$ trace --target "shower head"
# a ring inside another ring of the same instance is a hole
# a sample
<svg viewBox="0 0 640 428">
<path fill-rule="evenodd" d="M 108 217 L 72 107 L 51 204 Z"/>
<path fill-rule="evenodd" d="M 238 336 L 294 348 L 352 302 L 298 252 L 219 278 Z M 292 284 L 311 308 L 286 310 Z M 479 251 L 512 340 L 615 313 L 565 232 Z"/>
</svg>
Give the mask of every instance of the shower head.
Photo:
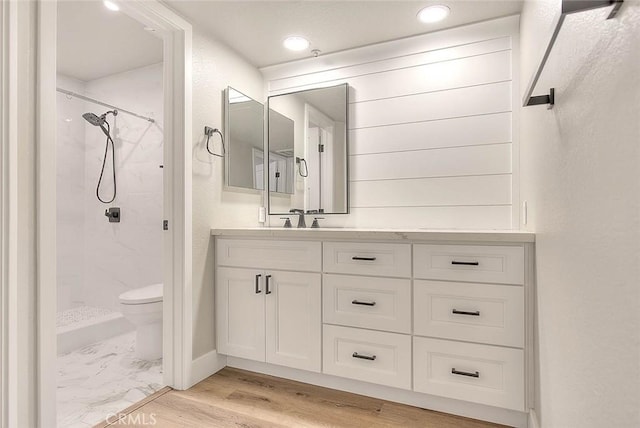
<svg viewBox="0 0 640 428">
<path fill-rule="evenodd" d="M 104 124 L 105 120 L 105 115 L 99 117 L 93 113 L 85 113 L 81 116 L 91 124 L 95 126 L 100 126 Z"/>
<path fill-rule="evenodd" d="M 97 116 L 96 114 L 92 113 L 85 113 L 81 116 L 91 124 L 95 126 L 100 126 L 101 128 L 104 124 L 106 120 L 106 116 L 109 114 L 113 114 L 115 116 L 118 114 L 117 110 L 111 110 L 113 111 L 108 111 L 101 115 L 102 116 Z"/>
</svg>

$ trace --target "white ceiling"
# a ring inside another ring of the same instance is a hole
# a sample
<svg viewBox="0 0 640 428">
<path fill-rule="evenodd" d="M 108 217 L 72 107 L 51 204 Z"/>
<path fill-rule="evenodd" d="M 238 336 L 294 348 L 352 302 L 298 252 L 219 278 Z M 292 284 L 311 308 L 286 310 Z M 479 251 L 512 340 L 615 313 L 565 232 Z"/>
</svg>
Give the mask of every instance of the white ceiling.
<svg viewBox="0 0 640 428">
<path fill-rule="evenodd" d="M 262 67 L 295 60 L 311 56 L 310 49 L 320 49 L 324 54 L 430 32 L 494 18 L 516 14 L 522 10 L 522 0 L 443 0 L 409 1 L 402 0 L 362 1 L 358 0 L 324 1 L 315 0 L 299 1 L 280 1 L 264 0 L 260 1 L 230 0 L 199 1 L 189 0 L 164 0 L 167 4 L 202 30 L 229 46 L 257 67 Z M 416 19 L 417 11 L 430 4 L 446 4 L 451 8 L 451 14 L 445 21 L 435 24 L 422 24 Z M 285 50 L 281 42 L 289 35 L 302 35 L 310 40 L 312 46 L 306 51 L 297 53 Z"/>
<path fill-rule="evenodd" d="M 145 30 L 143 25 L 121 12 L 114 12 L 106 9 L 101 1 L 74 1 L 60 0 L 58 6 L 57 68 L 59 73 L 85 81 L 89 81 L 110 75 L 161 62 L 163 58 L 163 47 L 162 40 L 151 32 Z"/>
</svg>

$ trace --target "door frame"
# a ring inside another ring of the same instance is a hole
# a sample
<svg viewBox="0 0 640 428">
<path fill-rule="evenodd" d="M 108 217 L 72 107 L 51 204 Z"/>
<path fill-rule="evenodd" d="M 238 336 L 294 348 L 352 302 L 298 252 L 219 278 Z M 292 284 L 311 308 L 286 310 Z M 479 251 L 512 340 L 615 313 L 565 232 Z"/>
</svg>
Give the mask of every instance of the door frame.
<svg viewBox="0 0 640 428">
<path fill-rule="evenodd" d="M 164 284 L 163 333 L 163 361 L 164 383 L 177 389 L 185 389 L 190 386 L 192 355 L 192 162 L 191 152 L 192 130 L 192 25 L 158 0 L 132 0 L 119 3 L 122 11 L 143 24 L 152 27 L 163 40 L 164 106 L 164 168 L 163 199 L 164 219 L 168 221 L 169 230 L 164 232 L 163 280 Z M 56 183 L 55 146 L 56 119 L 50 112 L 56 111 L 56 37 L 57 1 L 39 0 L 37 4 L 37 20 L 32 33 L 37 38 L 36 63 L 37 78 L 32 82 L 36 95 L 36 123 L 37 179 L 35 184 L 36 212 L 37 283 L 36 288 L 36 382 L 34 386 L 38 427 L 49 426 L 56 421 L 56 330 L 55 326 L 56 276 Z"/>
<path fill-rule="evenodd" d="M 9 118 L 7 111 L 10 103 L 8 90 L 9 84 L 9 51 L 10 27 L 8 23 L 9 7 L 8 2 L 1 2 L 0 7 L 0 285 L 0 402 L 0 427 L 8 426 L 8 420 L 7 416 L 9 403 L 8 396 L 9 385 L 8 380 L 8 354 L 9 350 L 8 341 L 8 293 L 9 281 L 8 264 L 9 260 L 8 253 L 9 246 L 8 208 L 14 204 L 9 204 L 9 173 L 8 169 L 9 147 Z"/>
</svg>

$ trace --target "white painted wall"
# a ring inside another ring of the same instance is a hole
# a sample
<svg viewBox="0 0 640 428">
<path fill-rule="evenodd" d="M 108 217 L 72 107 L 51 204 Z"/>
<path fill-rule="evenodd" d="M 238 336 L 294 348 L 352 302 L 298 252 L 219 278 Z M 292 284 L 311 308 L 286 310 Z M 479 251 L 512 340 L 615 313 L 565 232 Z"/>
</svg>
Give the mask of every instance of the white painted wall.
<svg viewBox="0 0 640 428">
<path fill-rule="evenodd" d="M 197 358 L 215 349 L 213 253 L 214 249 L 210 233 L 212 227 L 258 227 L 258 207 L 262 205 L 262 196 L 260 191 L 232 189 L 225 188 L 223 159 L 212 156 L 205 150 L 204 125 L 223 129 L 223 91 L 227 86 L 231 86 L 250 97 L 259 101 L 264 99 L 262 76 L 258 70 L 224 45 L 205 36 L 205 32 L 195 27 L 193 33 L 193 245 L 193 359 Z M 215 135 L 212 139 L 212 150 L 220 152 L 219 141 Z"/>
<path fill-rule="evenodd" d="M 347 82 L 350 86 L 349 161 L 351 214 L 344 216 L 331 216 L 324 223 L 337 226 L 410 228 L 418 227 L 464 229 L 511 229 L 517 213 L 512 210 L 513 200 L 518 207 L 518 140 L 511 130 L 517 122 L 518 108 L 512 108 L 517 97 L 512 88 L 518 86 L 517 63 L 518 17 L 511 17 L 348 51 L 315 59 L 262 69 L 271 95 Z"/>
<path fill-rule="evenodd" d="M 640 5 L 637 1 L 626 1 L 615 20 L 605 21 L 607 9 L 568 16 L 534 95 L 542 95 L 550 87 L 556 87 L 556 104 L 551 111 L 542 106 L 523 108 L 521 125 L 522 161 L 522 199 L 528 201 L 529 221 L 525 228 L 536 232 L 538 379 L 537 413 L 542 427 L 636 427 L 640 425 L 640 227 Z M 553 17 L 560 9 L 560 0 L 526 1 L 521 19 L 522 83 L 528 83 Z"/>
</svg>

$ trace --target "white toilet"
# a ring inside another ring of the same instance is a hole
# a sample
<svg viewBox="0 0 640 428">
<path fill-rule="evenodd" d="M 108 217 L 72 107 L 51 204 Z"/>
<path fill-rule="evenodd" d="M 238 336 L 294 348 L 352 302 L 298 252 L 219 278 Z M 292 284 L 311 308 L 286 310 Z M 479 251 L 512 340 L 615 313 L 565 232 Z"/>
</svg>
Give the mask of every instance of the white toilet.
<svg viewBox="0 0 640 428">
<path fill-rule="evenodd" d="M 136 357 L 145 360 L 155 360 L 162 357 L 162 325 L 163 303 L 163 284 L 155 284 L 122 293 L 119 297 L 122 312 L 125 317 L 136 326 L 136 343 L 135 347 Z"/>
</svg>

